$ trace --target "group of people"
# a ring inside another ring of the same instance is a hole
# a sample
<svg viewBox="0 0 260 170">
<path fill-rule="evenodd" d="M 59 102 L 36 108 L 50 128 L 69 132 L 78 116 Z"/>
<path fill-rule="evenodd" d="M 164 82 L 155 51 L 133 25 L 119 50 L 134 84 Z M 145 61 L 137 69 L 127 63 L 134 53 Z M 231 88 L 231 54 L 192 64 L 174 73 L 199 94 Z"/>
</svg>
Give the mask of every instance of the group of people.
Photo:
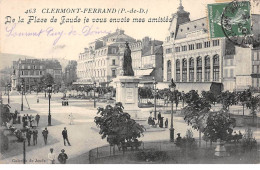
<svg viewBox="0 0 260 170">
<path fill-rule="evenodd" d="M 68 158 L 67 154 L 66 154 L 64 149 L 62 149 L 60 154 L 58 156 L 58 161 L 62 164 L 66 164 L 66 162 Z M 51 164 L 55 164 L 56 156 L 54 152 L 54 149 L 52 148 L 50 148 L 50 153 L 48 153 L 48 163 Z"/>
<path fill-rule="evenodd" d="M 62 149 L 60 154 L 58 156 L 58 161 L 62 164 L 66 164 L 66 162 L 68 158 L 67 154 L 66 154 L 64 149 Z M 50 153 L 48 153 L 48 160 L 50 164 L 55 164 L 56 156 L 54 152 L 53 153 L 54 149 L 52 148 L 50 148 Z M 71 146 L 71 145 L 68 138 L 68 133 L 66 128 L 65 126 L 62 132 L 63 139 L 64 143 L 64 146 L 66 146 L 66 141 L 69 146 Z M 46 143 L 44 144 L 47 144 L 47 141 L 48 131 L 46 127 L 44 131 L 43 130 L 43 134 L 44 138 L 46 134 Z"/>
<path fill-rule="evenodd" d="M 32 127 L 37 126 L 37 128 L 39 123 L 40 117 L 40 116 L 37 112 L 37 114 L 34 118 L 31 114 L 29 117 L 28 113 L 25 117 L 25 114 L 22 118 L 23 127 L 25 128 L 27 126 Z M 36 124 L 35 126 L 35 122 L 36 120 Z"/>
<path fill-rule="evenodd" d="M 158 120 L 157 124 L 158 124 L 160 128 L 163 128 L 163 118 L 165 117 L 162 117 L 160 111 L 157 116 L 157 121 Z M 148 124 L 154 126 L 156 125 L 156 121 L 155 123 L 156 118 L 153 118 L 152 116 L 152 112 L 150 112 L 150 116 L 148 118 Z M 167 117 L 164 123 L 164 127 L 167 128 L 168 128 L 168 119 Z"/>
<path fill-rule="evenodd" d="M 37 145 L 38 133 L 38 131 L 35 127 L 31 130 L 29 127 L 26 132 L 26 136 L 28 144 L 29 147 L 31 144 L 31 137 L 33 137 L 33 144 L 34 146 Z"/>
</svg>

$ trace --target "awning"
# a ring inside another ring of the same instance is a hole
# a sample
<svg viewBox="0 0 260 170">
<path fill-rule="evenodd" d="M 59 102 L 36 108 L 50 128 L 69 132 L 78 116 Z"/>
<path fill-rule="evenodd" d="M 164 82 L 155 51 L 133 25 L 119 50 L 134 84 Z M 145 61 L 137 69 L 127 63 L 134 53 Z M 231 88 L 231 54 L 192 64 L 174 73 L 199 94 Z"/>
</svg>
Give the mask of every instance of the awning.
<svg viewBox="0 0 260 170">
<path fill-rule="evenodd" d="M 143 70 L 136 70 L 136 76 L 143 76 L 150 75 L 154 69 L 147 69 Z"/>
<path fill-rule="evenodd" d="M 93 83 L 87 82 L 74 82 L 71 84 L 76 85 L 93 85 Z"/>
</svg>

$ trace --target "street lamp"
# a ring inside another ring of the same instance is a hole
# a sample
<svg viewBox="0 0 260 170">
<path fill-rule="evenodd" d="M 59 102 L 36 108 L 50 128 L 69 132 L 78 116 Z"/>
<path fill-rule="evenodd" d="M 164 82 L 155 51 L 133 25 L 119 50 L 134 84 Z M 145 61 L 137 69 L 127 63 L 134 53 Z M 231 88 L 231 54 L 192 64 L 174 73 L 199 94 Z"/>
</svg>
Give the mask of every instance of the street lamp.
<svg viewBox="0 0 260 170">
<path fill-rule="evenodd" d="M 173 80 L 172 78 L 171 80 L 171 84 L 169 86 L 171 93 L 171 98 L 170 96 L 171 102 L 171 120 L 170 135 L 170 141 L 173 142 L 174 142 L 174 135 L 173 120 L 173 96 L 175 91 L 176 85 Z"/>
<path fill-rule="evenodd" d="M 24 82 L 22 78 L 21 87 L 21 91 L 22 95 L 21 98 L 21 111 L 23 111 L 23 100 L 24 86 Z"/>
<path fill-rule="evenodd" d="M 96 86 L 96 82 L 94 81 L 93 85 L 94 83 L 94 108 L 96 108 L 96 104 L 95 95 Z"/>
<path fill-rule="evenodd" d="M 157 82 L 155 81 L 155 77 L 154 80 L 154 84 L 153 82 L 154 86 L 154 117 L 156 121 L 156 99 L 157 91 L 156 86 Z"/>
<path fill-rule="evenodd" d="M 23 145 L 23 164 L 26 164 L 26 136 L 25 132 L 22 133 Z"/>
<path fill-rule="evenodd" d="M 49 108 L 48 121 L 48 126 L 51 126 L 51 117 L 50 106 L 50 102 L 52 90 L 52 86 L 50 83 L 47 87 L 48 94 L 49 100 Z"/>
<path fill-rule="evenodd" d="M 9 92 L 11 88 L 11 84 L 10 83 L 7 85 L 8 95 L 8 104 L 10 104 L 9 93 Z"/>
</svg>

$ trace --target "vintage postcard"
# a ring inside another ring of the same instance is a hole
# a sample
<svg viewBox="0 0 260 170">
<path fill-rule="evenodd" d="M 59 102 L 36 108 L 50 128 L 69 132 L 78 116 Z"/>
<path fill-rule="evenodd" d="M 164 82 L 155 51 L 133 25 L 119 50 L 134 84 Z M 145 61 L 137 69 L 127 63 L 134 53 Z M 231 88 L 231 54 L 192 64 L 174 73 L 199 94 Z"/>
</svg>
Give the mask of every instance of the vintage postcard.
<svg viewBox="0 0 260 170">
<path fill-rule="evenodd" d="M 126 0 L 44 0 L 0 0 L 0 107 L 0 141 L 1 147 L 0 164 L 256 164 L 260 163 L 260 116 L 260 0 L 254 0 Z"/>
</svg>

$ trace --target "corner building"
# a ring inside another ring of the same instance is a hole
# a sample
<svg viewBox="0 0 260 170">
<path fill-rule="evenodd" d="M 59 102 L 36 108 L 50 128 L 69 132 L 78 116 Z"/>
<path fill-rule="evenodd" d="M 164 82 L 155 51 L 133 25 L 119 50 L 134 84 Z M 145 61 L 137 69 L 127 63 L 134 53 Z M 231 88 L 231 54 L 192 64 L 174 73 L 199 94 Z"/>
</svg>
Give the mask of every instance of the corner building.
<svg viewBox="0 0 260 170">
<path fill-rule="evenodd" d="M 231 91 L 236 90 L 242 90 L 251 87 L 253 83 L 252 74 L 252 59 L 253 51 L 257 51 L 258 56 L 254 58 L 259 60 L 259 51 L 254 48 L 243 48 L 236 46 L 226 38 L 217 38 L 211 39 L 209 36 L 208 22 L 206 17 L 191 21 L 189 17 L 190 13 L 185 11 L 183 6 L 180 4 L 176 13 L 171 16 L 173 18 L 168 30 L 168 35 L 163 43 L 164 53 L 164 72 L 163 74 L 165 85 L 169 83 L 172 77 L 176 83 L 178 90 L 187 92 L 191 90 L 198 90 L 199 92 L 212 89 L 218 91 L 223 90 L 227 90 Z M 259 15 L 252 15 L 252 22 L 254 22 L 254 18 L 258 17 L 258 23 L 253 27 L 259 27 Z M 259 62 L 254 62 L 254 64 L 259 64 Z M 255 83 L 259 88 L 259 83 Z M 260 32 L 255 31 L 256 35 Z"/>
</svg>

